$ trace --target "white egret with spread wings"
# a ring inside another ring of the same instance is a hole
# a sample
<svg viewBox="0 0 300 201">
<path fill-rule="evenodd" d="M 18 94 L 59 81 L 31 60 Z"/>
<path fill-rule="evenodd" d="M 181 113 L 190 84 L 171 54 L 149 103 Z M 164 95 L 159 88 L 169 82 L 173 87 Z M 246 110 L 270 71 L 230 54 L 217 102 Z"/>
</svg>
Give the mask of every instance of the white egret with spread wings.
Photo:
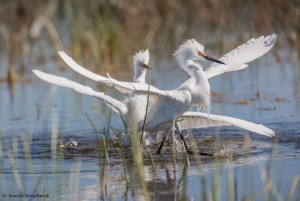
<svg viewBox="0 0 300 201">
<path fill-rule="evenodd" d="M 204 52 L 204 47 L 194 40 L 189 40 L 181 46 L 174 54 L 182 69 L 186 71 L 190 76 L 179 88 L 172 90 L 160 90 L 152 86 L 150 88 L 150 95 L 147 120 L 145 126 L 145 131 L 152 132 L 163 131 L 170 132 L 173 126 L 172 121 L 174 119 L 178 120 L 182 118 L 187 119 L 193 119 L 197 118 L 198 123 L 200 119 L 205 119 L 206 123 L 197 124 L 187 124 L 182 121 L 182 125 L 188 125 L 188 128 L 206 127 L 212 125 L 234 125 L 268 136 L 273 136 L 274 132 L 266 127 L 249 122 L 233 118 L 202 113 L 192 112 L 185 113 L 193 105 L 197 105 L 204 109 L 208 110 L 210 105 L 210 88 L 207 78 L 229 71 L 238 70 L 246 67 L 248 62 L 264 54 L 272 48 L 278 36 L 274 35 L 251 40 L 217 60 L 207 56 Z M 90 88 L 64 78 L 44 73 L 34 69 L 35 74 L 42 79 L 53 84 L 73 89 L 80 93 L 96 97 L 102 100 L 115 111 L 124 117 L 126 124 L 129 125 L 129 129 L 134 128 L 137 124 L 137 129 L 141 132 L 146 106 L 146 98 L 145 93 L 148 92 L 148 87 L 145 89 L 146 84 L 130 82 L 120 82 L 111 78 L 109 79 L 91 72 L 85 69 L 69 58 L 66 63 L 76 71 L 94 80 L 106 83 L 105 84 L 117 86 L 117 89 L 124 91 L 133 91 L 135 95 L 131 98 L 122 102 L 112 98 L 100 92 L 96 92 Z M 204 72 L 201 65 L 193 61 L 196 60 L 211 60 L 220 64 L 220 66 L 213 64 L 208 70 Z M 181 138 L 183 139 L 181 132 L 179 123 L 177 121 L 175 125 L 177 131 L 181 134 Z M 61 56 L 66 58 L 65 53 L 60 52 Z M 244 56 L 250 52 L 251 54 L 246 57 Z"/>
</svg>

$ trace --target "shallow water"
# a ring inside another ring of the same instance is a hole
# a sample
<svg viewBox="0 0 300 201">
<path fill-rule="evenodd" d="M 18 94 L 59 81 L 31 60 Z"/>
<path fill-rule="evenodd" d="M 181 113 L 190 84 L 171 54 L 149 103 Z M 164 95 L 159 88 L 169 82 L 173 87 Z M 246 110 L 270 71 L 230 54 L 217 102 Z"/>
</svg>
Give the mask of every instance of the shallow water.
<svg viewBox="0 0 300 201">
<path fill-rule="evenodd" d="M 252 64 L 245 70 L 219 76 L 210 80 L 213 95 L 212 113 L 237 117 L 263 124 L 276 131 L 276 137 L 272 139 L 244 131 L 234 127 L 205 129 L 196 129 L 184 132 L 200 150 L 215 153 L 219 153 L 219 157 L 202 157 L 200 162 L 193 156 L 188 156 L 188 162 L 180 144 L 177 148 L 175 165 L 173 161 L 173 146 L 170 138 L 161 155 L 156 154 L 156 146 L 146 148 L 144 155 L 144 175 L 150 200 L 241 200 L 245 199 L 262 200 L 286 199 L 295 178 L 300 177 L 300 123 L 299 61 L 288 56 L 290 51 L 282 51 L 281 62 L 277 62 L 272 54 L 268 54 Z M 125 163 L 121 160 L 120 145 L 114 140 L 107 138 L 109 163 L 101 150 L 103 128 L 109 126 L 118 131 L 124 129 L 118 116 L 113 114 L 106 106 L 95 99 L 79 95 L 70 90 L 53 87 L 35 78 L 31 73 L 27 73 L 28 81 L 23 80 L 16 82 L 12 93 L 6 83 L 0 83 L 0 106 L 1 110 L 0 121 L 1 134 L 0 163 L 0 200 L 4 199 L 3 195 L 37 195 L 48 195 L 51 200 L 67 199 L 72 200 L 144 200 L 145 193 L 142 189 L 137 169 L 133 162 L 130 147 L 125 147 Z M 180 82 L 186 78 L 181 71 L 170 66 L 157 65 L 151 72 L 151 81 L 158 87 L 168 89 L 178 86 Z M 119 98 L 120 94 L 106 88 L 101 88 L 94 83 L 86 80 L 69 70 L 65 74 L 46 67 L 45 71 L 63 75 L 79 82 L 84 83 Z M 300 185 L 298 181 L 290 200 L 299 200 Z M 70 140 L 79 144 L 64 146 Z M 154 163 L 151 162 L 148 150 L 152 153 Z M 89 119 L 97 125 L 95 131 Z M 9 200 L 19 200 L 19 198 L 5 197 Z"/>
<path fill-rule="evenodd" d="M 176 160 L 176 164 L 173 163 L 172 146 L 171 141 L 161 155 L 155 155 L 156 146 L 150 148 L 154 158 L 154 170 L 148 154 L 145 152 L 144 177 L 148 188 L 148 192 L 151 200 L 168 200 L 181 199 L 190 200 L 200 199 L 217 200 L 212 196 L 219 196 L 221 200 L 232 200 L 233 196 L 237 200 L 257 197 L 258 200 L 264 200 L 268 194 L 260 191 L 270 179 L 275 187 L 277 193 L 286 198 L 291 187 L 293 179 L 300 174 L 299 162 L 300 156 L 300 139 L 299 132 L 287 131 L 281 132 L 278 138 L 272 139 L 257 136 L 253 134 L 249 137 L 243 138 L 239 130 L 234 129 L 221 129 L 219 133 L 222 133 L 221 142 L 217 142 L 213 131 L 196 138 L 198 142 L 198 147 L 211 151 L 233 153 L 235 156 L 221 157 L 202 157 L 200 166 L 194 156 L 189 156 L 190 167 L 188 167 L 185 154 L 178 149 Z M 34 192 L 49 194 L 51 199 L 61 199 L 94 200 L 100 198 L 122 200 L 143 199 L 144 195 L 140 185 L 135 165 L 133 165 L 130 148 L 125 148 L 126 157 L 125 168 L 120 157 L 119 146 L 112 146 L 113 142 L 108 141 L 109 164 L 103 155 L 99 160 L 99 144 L 93 136 L 85 134 L 68 135 L 63 139 L 58 140 L 63 142 L 68 141 L 72 137 L 78 141 L 79 145 L 75 147 L 59 148 L 55 154 L 51 153 L 51 139 L 49 138 L 35 136 L 31 142 L 31 150 L 27 152 L 23 150 L 26 142 L 19 137 L 10 141 L 8 136 L 3 141 L 2 146 L 11 145 L 12 147 L 5 149 L 10 151 L 13 157 L 8 158 L 5 150 L 2 154 L 0 181 L 2 192 L 5 188 L 6 194 L 19 194 L 16 181 L 18 177 L 21 180 L 25 193 L 30 194 Z M 284 126 L 299 130 L 299 122 L 289 122 Z M 297 190 L 292 200 L 297 200 L 300 196 Z M 200 131 L 194 131 L 194 136 L 200 136 Z M 19 175 L 13 175 L 16 169 Z M 128 183 L 125 178 L 124 167 Z M 276 197 L 272 193 L 268 196 Z M 29 152 L 31 157 L 26 156 Z"/>
</svg>

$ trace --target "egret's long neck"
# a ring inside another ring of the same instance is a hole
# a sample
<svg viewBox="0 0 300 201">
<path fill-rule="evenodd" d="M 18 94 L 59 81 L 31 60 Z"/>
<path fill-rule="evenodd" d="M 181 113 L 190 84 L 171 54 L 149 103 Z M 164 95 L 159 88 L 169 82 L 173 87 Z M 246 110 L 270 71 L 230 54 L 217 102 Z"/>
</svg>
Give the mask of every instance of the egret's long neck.
<svg viewBox="0 0 300 201">
<path fill-rule="evenodd" d="M 191 53 L 188 51 L 183 51 L 179 53 L 173 56 L 175 56 L 175 60 L 176 59 L 180 66 L 185 66 L 189 60 L 191 56 L 190 57 Z"/>
<path fill-rule="evenodd" d="M 135 82 L 141 83 L 145 83 L 145 80 L 146 72 L 148 70 L 144 69 L 140 68 L 142 67 L 135 67 L 135 70 L 133 80 Z"/>
<path fill-rule="evenodd" d="M 191 77 L 190 79 L 185 82 L 182 86 L 187 87 L 190 92 L 192 96 L 192 104 L 196 105 L 199 109 L 204 110 L 207 112 L 209 112 L 211 102 L 210 98 L 211 98 L 210 90 L 210 86 L 206 76 L 202 68 L 200 68 L 192 71 L 188 71 L 188 73 Z"/>
<path fill-rule="evenodd" d="M 193 103 L 199 107 L 198 109 L 204 110 L 207 112 L 211 111 L 210 110 L 211 99 L 210 86 L 205 74 L 202 69 L 198 69 L 200 70 L 197 70 L 194 77 L 195 81 L 195 91 L 193 95 Z"/>
</svg>

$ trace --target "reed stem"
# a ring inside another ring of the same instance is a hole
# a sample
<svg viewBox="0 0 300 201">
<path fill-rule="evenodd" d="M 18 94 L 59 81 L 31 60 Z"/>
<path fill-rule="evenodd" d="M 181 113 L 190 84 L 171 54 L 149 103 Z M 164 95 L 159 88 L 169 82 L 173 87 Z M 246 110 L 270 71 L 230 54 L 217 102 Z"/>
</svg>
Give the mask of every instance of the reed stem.
<svg viewBox="0 0 300 201">
<path fill-rule="evenodd" d="M 144 134 L 145 126 L 147 118 L 148 107 L 149 105 L 150 89 L 150 69 L 147 69 L 148 84 L 148 88 L 147 99 L 146 108 L 144 120 L 143 124 L 142 131 L 140 139 L 140 144 L 141 146 L 142 142 Z"/>
</svg>

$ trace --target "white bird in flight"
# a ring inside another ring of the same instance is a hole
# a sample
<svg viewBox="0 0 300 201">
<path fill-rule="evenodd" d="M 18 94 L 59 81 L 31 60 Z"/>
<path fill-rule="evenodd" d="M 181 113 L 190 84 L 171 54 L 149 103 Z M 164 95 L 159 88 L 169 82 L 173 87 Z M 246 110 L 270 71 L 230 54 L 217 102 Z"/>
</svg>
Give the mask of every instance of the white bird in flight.
<svg viewBox="0 0 300 201">
<path fill-rule="evenodd" d="M 234 125 L 263 135 L 270 136 L 274 135 L 273 131 L 263 126 L 242 120 L 224 116 L 195 112 L 185 112 L 193 105 L 199 105 L 204 108 L 208 109 L 210 104 L 210 90 L 208 80 L 206 79 L 228 71 L 239 70 L 247 67 L 247 63 L 261 56 L 271 49 L 276 41 L 277 35 L 273 35 L 256 39 L 252 39 L 217 60 L 205 55 L 203 46 L 194 40 L 189 40 L 178 48 L 174 55 L 182 68 L 191 76 L 180 87 L 174 90 L 160 90 L 152 86 L 150 88 L 151 95 L 150 96 L 147 121 L 145 125 L 145 131 L 154 132 L 165 130 L 168 134 L 172 129 L 172 122 L 174 118 L 177 120 L 184 119 L 180 123 L 182 128 L 196 128 L 225 125 Z M 80 93 L 96 97 L 102 100 L 115 111 L 124 117 L 126 124 L 129 125 L 129 129 L 137 126 L 138 131 L 141 131 L 146 107 L 146 97 L 143 93 L 148 92 L 147 84 L 131 82 L 120 82 L 111 78 L 107 78 L 93 73 L 80 66 L 63 52 L 59 52 L 60 55 L 68 65 L 76 71 L 94 80 L 115 86 L 120 89 L 128 91 L 134 91 L 134 96 L 126 101 L 121 102 L 100 92 L 96 92 L 90 88 L 64 78 L 44 73 L 37 70 L 33 71 L 37 76 L 46 81 L 56 85 L 73 89 Z M 211 60 L 220 64 L 215 63 L 204 72 L 201 65 L 192 60 Z M 183 139 L 181 132 L 179 123 L 177 121 L 175 127 Z"/>
</svg>

